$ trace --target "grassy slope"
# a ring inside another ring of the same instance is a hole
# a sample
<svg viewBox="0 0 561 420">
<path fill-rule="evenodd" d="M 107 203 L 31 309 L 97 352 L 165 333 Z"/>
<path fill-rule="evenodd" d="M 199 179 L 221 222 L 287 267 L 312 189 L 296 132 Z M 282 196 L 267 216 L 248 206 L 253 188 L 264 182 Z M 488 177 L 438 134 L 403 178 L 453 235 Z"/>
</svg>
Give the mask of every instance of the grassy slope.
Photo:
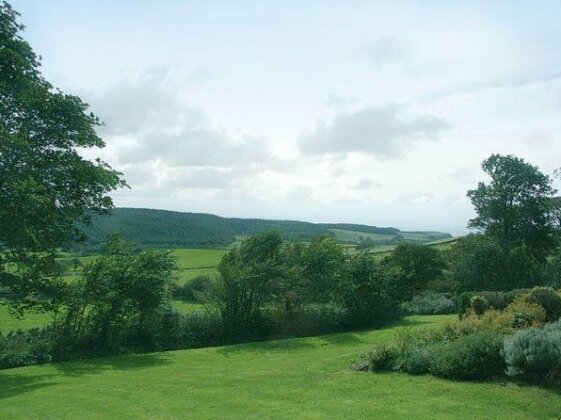
<svg viewBox="0 0 561 420">
<path fill-rule="evenodd" d="M 527 419 L 557 418 L 561 412 L 561 397 L 556 393 L 538 388 L 494 383 L 466 383 L 445 381 L 428 376 L 415 377 L 402 374 L 378 374 L 351 372 L 347 368 L 351 359 L 377 342 L 391 340 L 396 329 L 341 334 L 213 348 L 107 358 L 2 371 L 0 383 L 0 418 L 296 418 L 307 419 L 340 418 L 436 418 Z M 403 326 L 421 327 L 442 322 L 451 317 L 410 317 Z"/>
</svg>

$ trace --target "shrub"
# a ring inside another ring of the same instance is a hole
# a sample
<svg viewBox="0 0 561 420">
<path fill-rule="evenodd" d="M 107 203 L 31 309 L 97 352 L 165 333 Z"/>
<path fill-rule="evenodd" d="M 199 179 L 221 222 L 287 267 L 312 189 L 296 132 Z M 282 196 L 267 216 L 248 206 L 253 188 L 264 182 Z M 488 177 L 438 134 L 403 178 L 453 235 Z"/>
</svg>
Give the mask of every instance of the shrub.
<svg viewBox="0 0 561 420">
<path fill-rule="evenodd" d="M 308 304 L 300 307 L 296 310 L 290 312 L 282 311 L 275 311 L 270 314 L 273 318 L 275 325 L 275 334 L 278 336 L 307 336 L 342 331 L 345 327 L 347 319 L 347 313 L 345 309 L 339 305 L 335 304 Z"/>
<path fill-rule="evenodd" d="M 481 315 L 488 309 L 489 305 L 488 301 L 487 300 L 484 296 L 480 295 L 474 295 L 470 300 L 470 306 L 473 312 L 477 315 Z"/>
<path fill-rule="evenodd" d="M 408 352 L 402 357 L 399 369 L 413 375 L 418 375 L 430 373 L 434 364 L 433 356 L 434 354 L 434 348 L 437 344 L 432 344 L 430 345 L 426 345 L 422 347 L 415 348 Z"/>
<path fill-rule="evenodd" d="M 398 352 L 396 347 L 384 344 L 379 344 L 371 350 L 367 357 L 368 365 L 368 370 L 375 371 L 387 371 L 392 370 L 396 367 L 396 363 L 398 358 Z"/>
<path fill-rule="evenodd" d="M 471 334 L 480 331 L 486 331 L 501 334 L 510 334 L 515 322 L 515 317 L 512 313 L 505 311 L 498 311 L 494 309 L 489 309 L 480 316 L 478 316 L 470 312 L 461 320 L 453 326 L 458 336 Z"/>
<path fill-rule="evenodd" d="M 527 293 L 530 289 L 516 289 L 508 292 L 498 291 L 465 292 L 461 293 L 458 297 L 458 311 L 461 319 L 470 308 L 471 310 L 471 298 L 477 295 L 484 297 L 488 303 L 488 308 L 493 308 L 497 310 L 504 310 L 509 304 L 513 302 L 515 298 L 523 294 Z"/>
<path fill-rule="evenodd" d="M 192 313 L 182 315 L 182 329 L 184 342 L 181 348 L 205 347 L 210 346 L 220 345 L 225 343 L 226 335 L 224 328 L 222 319 L 219 312 L 215 310 L 199 310 Z"/>
<path fill-rule="evenodd" d="M 561 317 L 561 296 L 556 291 L 549 287 L 536 287 L 531 289 L 527 296 L 527 301 L 539 305 L 544 308 L 547 316 L 546 322 L 551 322 L 555 321 Z"/>
<path fill-rule="evenodd" d="M 402 307 L 406 312 L 417 315 L 448 314 L 456 312 L 457 306 L 455 299 L 450 294 L 444 293 L 425 292 L 414 296 L 412 300 L 403 304 Z"/>
<path fill-rule="evenodd" d="M 8 333 L 5 337 L 0 334 L 0 369 L 4 369 L 38 364 L 47 363 L 53 360 L 53 352 L 52 337 L 49 329 L 39 329 L 35 328 L 27 331 L 20 330 Z"/>
<path fill-rule="evenodd" d="M 531 328 L 518 331 L 515 335 L 504 340 L 503 353 L 507 368 L 507 374 L 512 376 L 521 375 L 531 380 L 546 381 L 556 381 L 561 380 L 561 321 L 557 321 L 556 323 L 547 325 L 542 328 Z"/>
<path fill-rule="evenodd" d="M 462 292 L 458 297 L 458 311 L 460 319 L 467 313 L 470 308 L 471 310 L 471 300 L 474 295 L 475 297 L 475 292 Z"/>
<path fill-rule="evenodd" d="M 481 331 L 468 335 L 462 336 L 453 341 L 440 343 L 431 349 L 431 356 L 432 360 L 431 373 L 444 378 L 453 379 L 468 380 L 485 379 L 499 375 L 504 372 L 505 366 L 504 360 L 501 356 L 502 340 L 502 336 L 497 334 L 486 331 Z"/>
<path fill-rule="evenodd" d="M 537 304 L 528 302 L 525 295 L 520 295 L 507 307 L 506 311 L 510 313 L 514 316 L 514 322 L 513 326 L 517 328 L 539 325 L 541 325 L 546 321 L 547 317 L 545 309 L 541 306 Z"/>
<path fill-rule="evenodd" d="M 174 299 L 188 301 L 197 301 L 202 302 L 206 301 L 211 289 L 213 285 L 213 282 L 211 278 L 203 275 L 204 276 L 198 276 L 192 279 L 183 285 L 179 285 L 175 284 L 172 288 L 172 296 Z"/>
</svg>

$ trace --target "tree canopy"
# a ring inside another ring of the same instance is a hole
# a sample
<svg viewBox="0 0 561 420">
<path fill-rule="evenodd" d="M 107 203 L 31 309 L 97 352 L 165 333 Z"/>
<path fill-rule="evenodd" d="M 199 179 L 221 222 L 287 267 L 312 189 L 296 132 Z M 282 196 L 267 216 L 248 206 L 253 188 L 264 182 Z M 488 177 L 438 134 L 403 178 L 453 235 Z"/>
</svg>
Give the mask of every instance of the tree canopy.
<svg viewBox="0 0 561 420">
<path fill-rule="evenodd" d="M 5 2 L 0 5 L 0 242 L 0 278 L 4 286 L 22 298 L 29 296 L 33 286 L 46 272 L 45 267 L 52 267 L 54 249 L 84 237 L 81 227 L 89 222 L 92 213 L 105 213 L 114 206 L 108 192 L 125 185 L 120 174 L 100 159 L 92 161 L 84 158 L 78 150 L 104 147 L 104 142 L 95 131 L 100 122 L 94 114 L 88 112 L 88 106 L 79 97 L 66 94 L 55 88 L 43 78 L 40 72 L 40 59 L 20 34 L 24 28 L 17 20 L 19 14 Z M 15 267 L 24 266 L 28 272 L 23 276 Z M 29 266 L 34 266 L 33 275 L 29 275 Z"/>
<path fill-rule="evenodd" d="M 491 177 L 491 182 L 487 184 L 481 181 L 476 189 L 468 191 L 467 195 L 471 199 L 478 216 L 469 221 L 468 227 L 479 229 L 497 240 L 504 247 L 508 249 L 523 245 L 527 246 L 534 255 L 541 258 L 554 246 L 553 234 L 554 230 L 551 215 L 551 198 L 555 194 L 550 177 L 544 174 L 536 167 L 517 157 L 510 155 L 493 154 L 482 163 L 482 169 Z"/>
</svg>

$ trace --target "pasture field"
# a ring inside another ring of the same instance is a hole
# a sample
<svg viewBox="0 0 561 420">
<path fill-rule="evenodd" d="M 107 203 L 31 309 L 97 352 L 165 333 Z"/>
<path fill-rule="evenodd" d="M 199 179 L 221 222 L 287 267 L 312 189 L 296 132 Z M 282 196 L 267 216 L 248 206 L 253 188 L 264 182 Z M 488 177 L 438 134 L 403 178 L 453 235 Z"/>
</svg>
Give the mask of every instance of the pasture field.
<svg viewBox="0 0 561 420">
<path fill-rule="evenodd" d="M 561 412 L 561 396 L 556 392 L 536 387 L 493 382 L 477 383 L 448 381 L 428 376 L 415 376 L 393 373 L 380 374 L 353 372 L 348 369 L 350 361 L 376 343 L 392 340 L 397 328 L 425 328 L 452 320 L 455 316 L 413 316 L 393 327 L 385 329 L 219 347 L 94 359 L 85 361 L 27 367 L 2 371 L 0 385 L 0 418 L 156 418 L 169 419 L 176 418 L 321 419 L 325 418 L 444 419 L 555 419 Z"/>
<path fill-rule="evenodd" d="M 195 277 L 202 275 L 214 276 L 217 272 L 216 269 L 222 257 L 228 251 L 224 249 L 198 249 L 181 248 L 173 250 L 173 255 L 177 257 L 179 269 L 178 283 L 183 284 Z"/>
<path fill-rule="evenodd" d="M 24 330 L 45 325 L 51 321 L 51 317 L 49 314 L 37 312 L 27 312 L 25 316 L 21 319 L 15 316 L 10 312 L 8 307 L 4 305 L 0 305 L 0 333 L 4 334 L 13 331 L 20 329 Z"/>
</svg>

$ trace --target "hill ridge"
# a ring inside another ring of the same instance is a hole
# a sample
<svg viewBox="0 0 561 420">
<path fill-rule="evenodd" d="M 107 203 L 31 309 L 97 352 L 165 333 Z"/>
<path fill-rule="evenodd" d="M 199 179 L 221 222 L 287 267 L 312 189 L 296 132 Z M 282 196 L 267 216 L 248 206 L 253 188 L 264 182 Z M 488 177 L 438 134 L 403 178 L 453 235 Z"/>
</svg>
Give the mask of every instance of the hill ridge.
<svg viewBox="0 0 561 420">
<path fill-rule="evenodd" d="M 318 235 L 330 235 L 342 243 L 355 244 L 366 241 L 384 244 L 402 241 L 422 243 L 452 237 L 449 233 L 438 232 L 402 231 L 393 227 L 380 227 L 362 224 L 344 223 L 317 223 L 302 221 L 253 218 L 224 217 L 208 213 L 181 212 L 172 210 L 122 207 L 114 209 L 110 215 L 93 215 L 92 226 L 84 228 L 89 239 L 80 247 L 85 250 L 98 249 L 109 234 L 117 233 L 143 247 L 226 247 L 243 236 L 274 229 L 279 229 L 288 240 L 302 240 L 307 241 Z"/>
</svg>

